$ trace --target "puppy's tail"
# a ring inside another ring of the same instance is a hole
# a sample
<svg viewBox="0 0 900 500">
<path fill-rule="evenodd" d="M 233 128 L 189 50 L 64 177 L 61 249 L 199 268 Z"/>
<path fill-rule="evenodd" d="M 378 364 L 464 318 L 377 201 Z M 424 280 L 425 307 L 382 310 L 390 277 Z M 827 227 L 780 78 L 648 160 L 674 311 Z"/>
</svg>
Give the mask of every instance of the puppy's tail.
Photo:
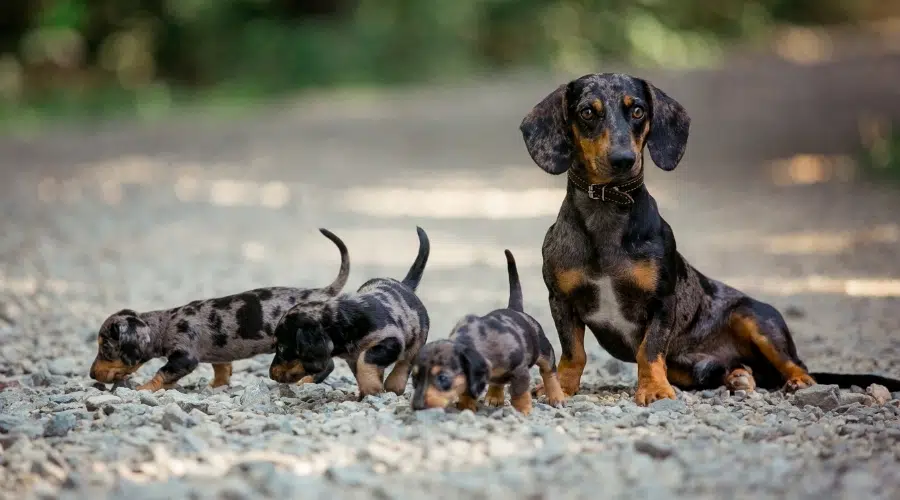
<svg viewBox="0 0 900 500">
<path fill-rule="evenodd" d="M 864 389 L 872 384 L 878 384 L 884 386 L 891 392 L 895 392 L 900 391 L 900 380 L 872 374 L 841 374 L 835 373 L 822 372 L 818 373 L 810 373 L 817 384 L 836 385 L 842 388 L 849 388 L 854 385 Z"/>
<path fill-rule="evenodd" d="M 326 229 L 320 227 L 320 232 L 327 238 L 333 242 L 337 247 L 340 253 L 341 263 L 339 272 L 335 280 L 323 290 L 331 295 L 337 295 L 345 286 L 349 276 L 350 266 L 348 251 L 346 246 L 343 241 L 334 234 Z"/>
<path fill-rule="evenodd" d="M 416 290 L 419 284 L 430 253 L 430 243 L 426 233 L 422 228 L 417 226 L 417 232 L 419 240 L 419 252 L 409 271 L 402 281 L 402 283 L 414 291 Z"/>
<path fill-rule="evenodd" d="M 509 282 L 509 288 L 510 290 L 508 308 L 520 312 L 524 312 L 523 299 L 523 294 L 515 260 L 513 255 L 510 250 L 506 249 L 505 252 L 507 263 Z"/>
</svg>

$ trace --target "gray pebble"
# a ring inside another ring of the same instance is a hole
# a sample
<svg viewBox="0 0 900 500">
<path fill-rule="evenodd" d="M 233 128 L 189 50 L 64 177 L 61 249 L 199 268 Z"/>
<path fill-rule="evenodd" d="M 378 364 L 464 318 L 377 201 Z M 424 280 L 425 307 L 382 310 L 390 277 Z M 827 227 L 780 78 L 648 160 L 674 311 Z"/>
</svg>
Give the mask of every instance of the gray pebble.
<svg viewBox="0 0 900 500">
<path fill-rule="evenodd" d="M 634 447 L 635 451 L 642 453 L 657 459 L 664 459 L 672 455 L 674 451 L 672 445 L 657 438 L 644 437 L 634 442 Z"/>
<path fill-rule="evenodd" d="M 54 359 L 48 363 L 48 372 L 54 375 L 64 376 L 75 374 L 78 370 L 78 365 L 74 359 L 67 357 L 63 357 Z"/>
<path fill-rule="evenodd" d="M 190 418 L 181 408 L 181 407 L 174 403 L 170 403 L 164 407 L 161 423 L 164 429 L 171 431 L 180 426 L 187 426 L 189 422 Z"/>
<path fill-rule="evenodd" d="M 94 411 L 100 409 L 104 406 L 122 403 L 124 401 L 117 396 L 109 394 L 100 394 L 102 395 L 90 396 L 85 401 L 85 405 L 88 411 Z"/>
<path fill-rule="evenodd" d="M 145 391 L 139 391 L 139 399 L 140 403 L 149 406 L 153 407 L 160 406 L 160 402 L 154 395 L 149 393 Z"/>
<path fill-rule="evenodd" d="M 660 399 L 650 404 L 649 407 L 652 411 L 658 412 L 667 411 L 671 411 L 681 413 L 685 412 L 687 408 L 686 404 L 682 401 L 677 399 Z"/>
<path fill-rule="evenodd" d="M 271 403 L 269 392 L 269 389 L 263 379 L 259 378 L 255 383 L 252 383 L 245 388 L 240 398 L 240 404 L 244 407 L 249 407 L 259 405 L 267 405 Z"/>
<path fill-rule="evenodd" d="M 882 405 L 888 402 L 892 398 L 891 394 L 886 387 L 879 384 L 872 384 L 866 389 L 866 393 L 870 396 L 875 400 L 876 404 Z"/>
<path fill-rule="evenodd" d="M 840 405 L 842 406 L 856 403 L 867 406 L 875 404 L 874 398 L 864 393 L 851 392 L 841 391 L 840 396 Z"/>
<path fill-rule="evenodd" d="M 0 414 L 0 432 L 4 433 L 8 433 L 25 422 L 26 418 L 21 416 L 5 414 Z"/>
<path fill-rule="evenodd" d="M 835 385 L 821 385 L 817 384 L 797 391 L 794 396 L 795 404 L 802 407 L 807 405 L 816 407 L 826 411 L 832 410 L 841 405 L 839 388 Z"/>
<path fill-rule="evenodd" d="M 72 413 L 67 412 L 65 413 L 56 413 L 49 419 L 44 428 L 44 437 L 63 437 L 76 427 L 76 416 Z"/>
</svg>

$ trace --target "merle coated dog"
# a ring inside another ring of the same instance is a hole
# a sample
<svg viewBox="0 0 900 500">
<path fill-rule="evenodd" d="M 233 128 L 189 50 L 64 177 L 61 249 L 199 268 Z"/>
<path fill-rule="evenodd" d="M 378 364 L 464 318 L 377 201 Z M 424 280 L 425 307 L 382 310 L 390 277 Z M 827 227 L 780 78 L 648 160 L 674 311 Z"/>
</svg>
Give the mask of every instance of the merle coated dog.
<svg viewBox="0 0 900 500">
<path fill-rule="evenodd" d="M 649 82 L 624 74 L 589 74 L 560 86 L 535 106 L 519 126 L 529 154 L 538 166 L 552 175 L 568 173 L 568 188 L 555 223 L 547 230 L 542 249 L 544 281 L 549 291 L 550 307 L 562 347 L 559 372 L 562 389 L 568 396 L 577 393 L 586 361 L 584 338 L 586 325 L 604 349 L 617 359 L 638 364 L 637 404 L 645 405 L 659 399 L 676 397 L 672 384 L 683 389 L 727 386 L 733 390 L 783 387 L 792 391 L 817 382 L 845 386 L 878 383 L 900 391 L 900 381 L 874 375 L 810 373 L 800 359 L 785 320 L 776 309 L 696 270 L 678 253 L 672 229 L 659 214 L 656 202 L 643 183 L 645 145 L 657 167 L 670 172 L 680 163 L 689 137 L 690 119 L 681 105 Z"/>
<path fill-rule="evenodd" d="M 270 368 L 270 378 L 283 383 L 292 383 L 312 373 L 327 373 L 334 369 L 333 358 L 338 357 L 346 361 L 357 381 L 360 398 L 388 390 L 402 396 L 407 385 L 410 365 L 427 339 L 429 328 L 429 317 L 426 309 L 415 293 L 422 277 L 430 250 L 430 245 L 425 231 L 418 227 L 419 251 L 405 278 L 401 281 L 389 278 L 378 278 L 367 281 L 355 292 L 299 304 L 288 311 L 276 327 L 277 349 Z M 385 380 L 384 371 L 392 364 L 394 368 Z"/>
<path fill-rule="evenodd" d="M 330 285 L 320 289 L 307 289 L 283 287 L 260 288 L 229 296 L 205 300 L 197 300 L 177 308 L 140 313 L 127 309 L 115 313 L 103 322 L 98 335 L 98 352 L 90 370 L 90 376 L 101 383 L 112 383 L 125 379 L 152 358 L 166 357 L 167 361 L 150 380 L 136 389 L 153 391 L 170 387 L 190 373 L 202 362 L 211 363 L 215 372 L 211 387 L 229 385 L 233 361 L 275 352 L 274 328 L 283 314 L 293 306 L 310 301 L 321 301 L 339 294 L 346 283 L 349 273 L 349 258 L 346 246 L 337 236 L 325 229 L 320 229 L 321 233 L 333 242 L 339 250 L 342 259 L 338 276 Z M 331 370 L 307 378 L 304 382 L 321 382 Z"/>
<path fill-rule="evenodd" d="M 460 409 L 477 410 L 476 401 L 488 386 L 485 402 L 491 406 L 504 406 L 504 386 L 509 384 L 511 405 L 525 415 L 531 414 L 532 406 L 530 369 L 538 364 L 549 405 L 557 407 L 563 405 L 564 397 L 557 378 L 555 353 L 540 324 L 524 311 L 522 290 L 514 258 L 510 250 L 505 250 L 510 290 L 507 308 L 494 310 L 483 316 L 471 314 L 464 316 L 454 327 L 449 339 L 432 342 L 424 346 L 413 367 L 412 377 L 415 390 L 412 405 L 414 409 L 444 407 L 455 402 Z"/>
</svg>

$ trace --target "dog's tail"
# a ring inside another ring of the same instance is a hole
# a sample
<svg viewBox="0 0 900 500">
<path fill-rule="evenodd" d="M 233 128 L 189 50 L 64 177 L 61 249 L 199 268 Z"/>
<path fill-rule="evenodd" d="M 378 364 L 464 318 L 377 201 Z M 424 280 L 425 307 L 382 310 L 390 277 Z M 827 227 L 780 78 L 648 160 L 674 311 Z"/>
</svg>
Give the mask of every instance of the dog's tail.
<svg viewBox="0 0 900 500">
<path fill-rule="evenodd" d="M 510 250 L 506 249 L 504 252 L 506 257 L 509 281 L 509 297 L 508 308 L 520 312 L 524 312 L 523 298 L 523 294 L 515 260 L 513 255 Z"/>
<path fill-rule="evenodd" d="M 835 373 L 821 372 L 819 373 L 810 373 L 817 384 L 836 385 L 842 388 L 849 388 L 854 385 L 863 388 L 865 388 L 872 384 L 878 384 L 884 386 L 891 392 L 895 392 L 900 391 L 900 380 L 873 374 L 841 374 Z"/>
<path fill-rule="evenodd" d="M 349 256 L 347 248 L 343 241 L 327 229 L 320 228 L 320 232 L 327 238 L 333 242 L 337 247 L 340 253 L 341 261 L 339 272 L 334 281 L 322 290 L 331 295 L 336 295 L 340 293 L 346 284 L 349 275 L 350 267 Z"/>
<path fill-rule="evenodd" d="M 401 282 L 414 291 L 417 289 L 424 271 L 430 252 L 430 243 L 426 233 L 422 228 L 417 226 L 417 232 L 419 240 L 419 251 L 416 258 L 407 274 Z"/>
</svg>

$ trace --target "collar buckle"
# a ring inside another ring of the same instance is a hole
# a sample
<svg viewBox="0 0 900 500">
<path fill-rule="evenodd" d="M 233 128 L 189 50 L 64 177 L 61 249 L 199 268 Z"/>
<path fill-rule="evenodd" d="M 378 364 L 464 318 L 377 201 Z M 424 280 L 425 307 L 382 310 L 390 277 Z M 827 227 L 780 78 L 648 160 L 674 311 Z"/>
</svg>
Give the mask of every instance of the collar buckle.
<svg viewBox="0 0 900 500">
<path fill-rule="evenodd" d="M 592 184 L 588 186 L 587 193 L 590 198 L 596 200 L 607 201 L 606 196 L 606 192 L 607 188 L 609 188 L 616 193 L 620 192 L 618 186 L 612 186 L 605 184 Z M 597 196 L 596 188 L 600 187 L 599 188 L 599 196 Z"/>
</svg>

